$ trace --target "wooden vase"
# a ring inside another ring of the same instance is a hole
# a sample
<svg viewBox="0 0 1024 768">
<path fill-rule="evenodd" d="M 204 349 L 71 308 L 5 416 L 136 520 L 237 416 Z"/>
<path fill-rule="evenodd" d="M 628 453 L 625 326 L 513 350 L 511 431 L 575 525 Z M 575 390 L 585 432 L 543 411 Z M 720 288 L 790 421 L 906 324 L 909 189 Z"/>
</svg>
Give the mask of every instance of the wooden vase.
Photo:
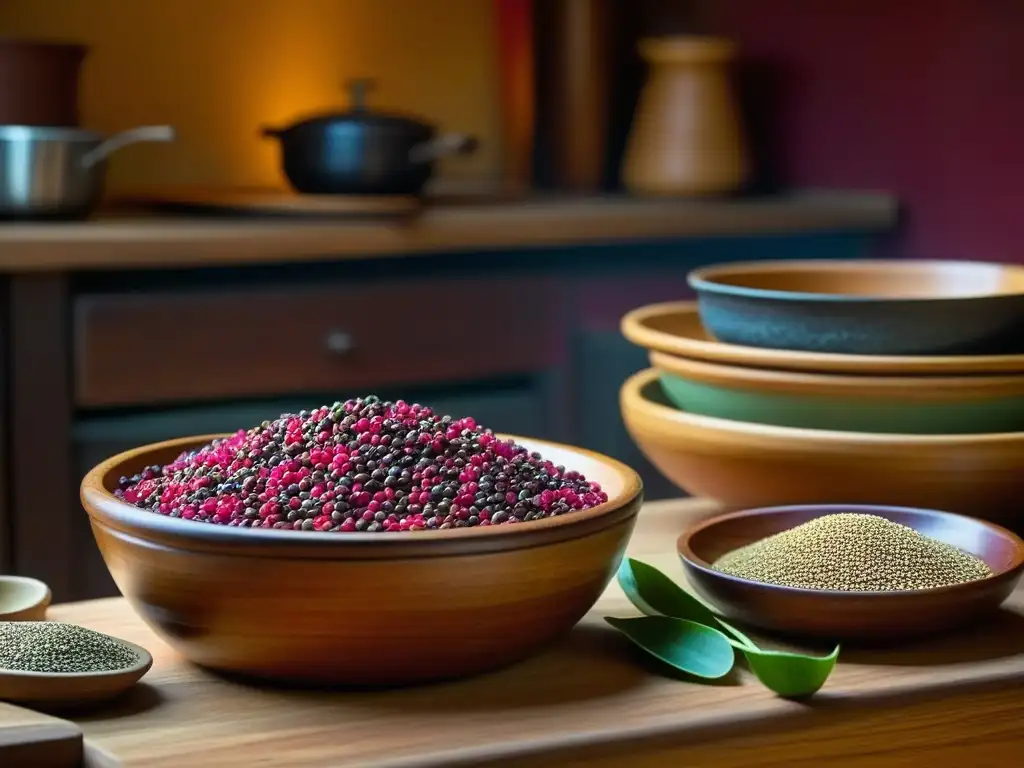
<svg viewBox="0 0 1024 768">
<path fill-rule="evenodd" d="M 710 37 L 664 37 L 640 41 L 639 51 L 649 66 L 648 78 L 641 95 L 624 157 L 623 180 L 627 189 L 634 194 L 665 196 L 711 195 L 733 192 L 744 184 L 748 170 L 748 159 L 739 112 L 729 77 L 729 66 L 736 52 L 732 41 Z"/>
</svg>

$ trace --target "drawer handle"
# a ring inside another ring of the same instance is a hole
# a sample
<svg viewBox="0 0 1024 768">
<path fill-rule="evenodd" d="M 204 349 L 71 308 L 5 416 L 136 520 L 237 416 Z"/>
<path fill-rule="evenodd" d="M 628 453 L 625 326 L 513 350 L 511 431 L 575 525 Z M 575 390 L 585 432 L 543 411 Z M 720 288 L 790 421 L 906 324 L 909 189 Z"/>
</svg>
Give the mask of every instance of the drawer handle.
<svg viewBox="0 0 1024 768">
<path fill-rule="evenodd" d="M 350 333 L 338 330 L 334 330 L 329 332 L 326 338 L 326 349 L 333 354 L 342 355 L 349 353 L 354 348 L 354 340 Z"/>
</svg>

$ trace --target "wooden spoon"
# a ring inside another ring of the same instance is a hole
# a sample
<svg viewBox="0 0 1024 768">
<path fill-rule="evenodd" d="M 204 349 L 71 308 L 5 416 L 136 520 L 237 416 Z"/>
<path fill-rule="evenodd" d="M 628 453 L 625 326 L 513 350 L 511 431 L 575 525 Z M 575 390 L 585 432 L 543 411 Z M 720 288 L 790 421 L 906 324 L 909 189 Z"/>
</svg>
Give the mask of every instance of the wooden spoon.
<svg viewBox="0 0 1024 768">
<path fill-rule="evenodd" d="M 110 638 L 136 652 L 140 660 L 131 667 L 109 672 L 57 673 L 28 672 L 0 669 L 0 700 L 37 707 L 43 709 L 76 707 L 99 703 L 114 697 L 130 688 L 148 672 L 153 662 L 151 654 L 142 647 L 118 638 Z"/>
<path fill-rule="evenodd" d="M 46 584 L 36 579 L 18 576 L 0 576 L 0 621 L 40 621 L 45 619 L 46 611 L 51 601 L 51 592 Z"/>
</svg>

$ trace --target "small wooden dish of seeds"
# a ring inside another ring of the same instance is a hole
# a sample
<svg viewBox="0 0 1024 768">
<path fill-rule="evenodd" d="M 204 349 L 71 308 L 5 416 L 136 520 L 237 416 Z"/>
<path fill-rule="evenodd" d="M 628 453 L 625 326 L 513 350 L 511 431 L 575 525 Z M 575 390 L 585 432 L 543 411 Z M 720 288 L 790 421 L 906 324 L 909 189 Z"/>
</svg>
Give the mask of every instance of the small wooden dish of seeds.
<svg viewBox="0 0 1024 768">
<path fill-rule="evenodd" d="M 128 690 L 151 668 L 153 659 L 149 652 L 135 644 L 74 625 L 56 622 L 0 622 L 0 700 L 43 709 L 81 708 L 106 701 Z"/>
<path fill-rule="evenodd" d="M 994 612 L 1016 587 L 1024 571 L 1024 541 L 1009 530 L 982 520 L 940 511 L 880 506 L 812 505 L 745 510 L 708 519 L 682 534 L 677 545 L 687 578 L 697 593 L 728 618 L 756 627 L 795 637 L 875 642 L 929 635 L 949 630 Z"/>
</svg>

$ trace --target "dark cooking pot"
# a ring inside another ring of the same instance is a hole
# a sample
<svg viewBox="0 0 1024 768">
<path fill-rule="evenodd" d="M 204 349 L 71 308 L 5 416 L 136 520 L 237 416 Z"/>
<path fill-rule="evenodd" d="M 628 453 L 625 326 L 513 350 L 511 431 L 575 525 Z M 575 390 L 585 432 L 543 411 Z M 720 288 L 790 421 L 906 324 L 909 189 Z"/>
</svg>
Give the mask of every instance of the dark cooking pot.
<svg viewBox="0 0 1024 768">
<path fill-rule="evenodd" d="M 296 191 L 311 194 L 418 194 L 432 174 L 434 161 L 442 156 L 473 151 L 478 142 L 467 134 L 450 134 L 437 137 L 432 126 L 413 118 L 370 111 L 365 107 L 365 96 L 372 83 L 362 78 L 350 83 L 352 106 L 350 111 L 313 117 L 281 129 L 263 128 L 263 135 L 279 139 L 281 145 L 284 173 Z"/>
</svg>

